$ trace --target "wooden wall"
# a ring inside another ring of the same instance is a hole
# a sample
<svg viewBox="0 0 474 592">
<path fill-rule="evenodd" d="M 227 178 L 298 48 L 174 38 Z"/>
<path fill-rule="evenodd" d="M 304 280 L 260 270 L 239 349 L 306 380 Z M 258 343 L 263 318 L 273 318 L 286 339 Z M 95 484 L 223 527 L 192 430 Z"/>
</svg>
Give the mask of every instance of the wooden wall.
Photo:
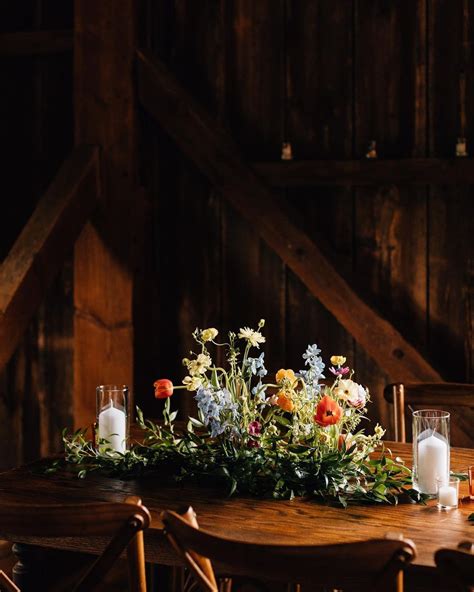
<svg viewBox="0 0 474 592">
<path fill-rule="evenodd" d="M 472 54 L 474 2 L 465 0 L 424 0 L 400 2 L 382 0 L 334 1 L 249 0 L 155 1 L 142 2 L 142 43 L 163 59 L 183 85 L 231 130 L 249 160 L 279 160 L 283 141 L 291 141 L 295 159 L 331 159 L 364 158 L 370 141 L 375 138 L 380 158 L 453 157 L 460 128 L 460 75 L 466 72 L 466 132 L 469 147 L 474 155 L 473 72 Z M 375 400 L 371 417 L 389 423 L 388 411 L 381 398 L 382 387 L 392 378 L 383 373 L 298 280 L 259 239 L 256 232 L 228 206 L 146 115 L 142 115 L 142 177 L 152 196 L 153 234 L 148 245 L 151 255 L 147 263 L 148 300 L 142 309 L 145 348 L 140 354 L 137 387 L 148 412 L 158 409 L 151 398 L 150 384 L 158 375 L 180 380 L 184 373 L 179 359 L 192 347 L 191 332 L 197 326 L 214 326 L 226 330 L 256 324 L 262 315 L 266 320 L 268 367 L 301 366 L 301 354 L 307 343 L 318 342 L 327 359 L 333 353 L 344 353 L 356 369 L 358 379 L 368 385 Z M 342 273 L 351 272 L 358 278 L 358 290 L 411 341 L 448 381 L 473 381 L 473 199 L 471 187 L 383 187 L 369 188 L 308 187 L 281 191 L 281 198 L 294 205 L 299 225 L 330 253 Z M 180 395 L 183 410 L 188 408 L 189 395 Z"/>
<path fill-rule="evenodd" d="M 0 260 L 3 260 L 36 204 L 72 147 L 72 52 L 50 55 L 0 55 L 1 74 L 0 115 L 4 156 L 2 163 L 2 192 L 4 205 L 0 223 Z M 12 360 L 0 374 L 0 469 L 59 450 L 62 428 L 71 423 L 72 357 L 72 279 L 70 259 L 49 292 Z M 58 0 L 22 0 L 18 2 L 4 2 L 0 4 L 0 34 L 5 33 L 72 28 L 72 1 Z"/>
<path fill-rule="evenodd" d="M 137 0 L 140 14 L 139 42 L 159 55 L 187 89 L 232 132 L 249 160 L 279 160 L 283 141 L 291 141 L 295 159 L 363 159 L 370 140 L 376 139 L 379 157 L 452 156 L 460 129 L 460 72 L 465 71 L 466 134 L 470 153 L 474 157 L 473 0 L 353 0 Z M 265 316 L 268 367 L 301 367 L 301 354 L 307 343 L 318 342 L 327 360 L 332 353 L 345 354 L 375 399 L 371 415 L 389 424 L 388 412 L 380 397 L 383 385 L 391 378 L 383 373 L 297 279 L 259 239 L 256 232 L 229 207 L 144 112 L 139 111 L 141 180 L 149 191 L 149 215 L 143 231 L 145 248 L 135 306 L 136 400 L 149 414 L 156 415 L 159 408 L 153 397 L 152 380 L 163 375 L 179 382 L 184 374 L 180 360 L 192 346 L 191 333 L 196 326 L 216 326 L 222 331 L 256 323 Z M 410 340 L 448 380 L 473 381 L 473 198 L 470 186 L 343 188 L 320 186 L 279 191 L 280 197 L 294 207 L 298 224 L 327 252 L 343 274 L 356 274 L 358 290 Z M 2 211 L 0 257 L 6 253 L 72 144 L 72 54 L 0 58 L 2 68 L 0 104 L 4 146 L 8 149 L 3 171 L 4 195 L 16 208 Z M 69 262 L 49 293 L 10 365 L 0 375 L 0 469 L 58 449 L 61 428 L 72 422 L 72 274 Z M 73 24 L 72 0 L 23 0 L 0 5 L 0 32 L 70 28 Z M 185 410 L 190 409 L 191 396 L 185 392 L 174 399 Z M 455 421 L 468 432 L 473 418 L 465 417 Z"/>
</svg>

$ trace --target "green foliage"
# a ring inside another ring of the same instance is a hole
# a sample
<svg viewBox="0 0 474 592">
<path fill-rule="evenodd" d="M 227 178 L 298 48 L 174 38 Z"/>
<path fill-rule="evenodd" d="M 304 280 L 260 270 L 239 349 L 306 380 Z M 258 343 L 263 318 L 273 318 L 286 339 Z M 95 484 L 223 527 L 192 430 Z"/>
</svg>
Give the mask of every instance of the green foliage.
<svg viewBox="0 0 474 592">
<path fill-rule="evenodd" d="M 163 425 L 145 419 L 137 408 L 138 421 L 145 434 L 143 443 L 137 443 L 123 454 L 107 449 L 102 441 L 100 452 L 88 441 L 84 430 L 79 430 L 71 435 L 64 435 L 66 453 L 65 460 L 76 471 L 79 478 L 84 478 L 88 472 L 99 471 L 107 475 L 123 478 L 133 478 L 157 475 L 164 476 L 175 482 L 188 481 L 221 487 L 230 495 L 243 494 L 280 499 L 291 499 L 296 496 L 313 498 L 346 506 L 352 503 L 395 503 L 404 498 L 420 503 L 424 497 L 411 488 L 411 471 L 400 462 L 393 460 L 387 451 L 382 450 L 374 455 L 360 458 L 355 447 L 328 452 L 324 447 L 290 444 L 278 438 L 268 448 L 244 448 L 236 446 L 230 439 L 211 439 L 198 420 L 189 420 L 193 429 L 180 432 L 175 427 L 167 404 L 165 408 Z M 202 429 L 200 434 L 195 433 L 194 429 Z"/>
</svg>

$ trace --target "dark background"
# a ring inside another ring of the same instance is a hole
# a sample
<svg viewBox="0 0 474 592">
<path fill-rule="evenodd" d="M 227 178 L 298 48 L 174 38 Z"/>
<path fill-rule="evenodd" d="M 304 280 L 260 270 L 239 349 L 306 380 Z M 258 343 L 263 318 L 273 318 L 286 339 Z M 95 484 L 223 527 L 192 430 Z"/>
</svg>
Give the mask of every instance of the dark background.
<svg viewBox="0 0 474 592">
<path fill-rule="evenodd" d="M 379 158 L 452 157 L 461 128 L 460 79 L 465 72 L 467 149 L 474 156 L 473 2 L 465 0 L 198 0 L 139 0 L 139 41 L 159 55 L 186 88 L 229 128 L 249 161 L 279 160 L 283 141 L 291 141 L 295 159 L 364 159 L 370 140 L 376 139 Z M 382 399 L 382 387 L 394 377 L 387 377 L 236 212 L 224 202 L 148 116 L 139 111 L 141 183 L 149 190 L 149 217 L 143 231 L 146 248 L 142 266 L 146 288 L 136 305 L 136 401 L 150 414 L 157 414 L 152 385 L 156 377 L 168 377 L 179 383 L 184 374 L 180 361 L 192 346 L 191 334 L 195 327 L 215 326 L 223 332 L 265 320 L 267 367 L 301 367 L 301 355 L 308 343 L 318 343 L 326 360 L 333 354 L 344 354 L 372 395 L 371 417 L 390 427 L 389 411 Z M 465 186 L 386 187 L 317 187 L 281 191 L 281 198 L 294 206 L 297 223 L 325 250 L 343 275 L 355 276 L 357 290 L 415 345 L 447 381 L 473 382 L 473 188 Z M 73 143 L 72 53 L 43 56 L 0 57 L 3 74 L 0 104 L 4 151 L 0 251 L 4 257 Z M 6 467 L 58 449 L 61 429 L 72 421 L 72 277 L 70 260 L 52 287 L 12 361 L 0 375 L 0 465 Z M 21 0 L 0 5 L 1 32 L 73 27 L 73 6 L 69 0 Z M 185 413 L 191 408 L 191 394 L 184 392 L 173 398 Z M 455 420 L 469 435 L 472 416 Z"/>
</svg>

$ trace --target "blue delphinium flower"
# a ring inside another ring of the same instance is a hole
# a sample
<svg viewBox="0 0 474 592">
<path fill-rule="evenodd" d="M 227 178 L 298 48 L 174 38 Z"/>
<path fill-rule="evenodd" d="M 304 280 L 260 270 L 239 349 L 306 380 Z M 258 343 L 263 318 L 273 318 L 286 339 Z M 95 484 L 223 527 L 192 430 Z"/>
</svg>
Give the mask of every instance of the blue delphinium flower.
<svg viewBox="0 0 474 592">
<path fill-rule="evenodd" d="M 211 436 L 215 437 L 223 433 L 227 427 L 236 423 L 240 416 L 237 405 L 232 399 L 231 393 L 226 388 L 215 390 L 211 388 L 206 388 L 200 387 L 195 396 L 198 408 L 201 414 L 204 425 L 211 427 Z"/>
<path fill-rule="evenodd" d="M 259 357 L 255 358 L 250 357 L 246 359 L 245 365 L 250 371 L 252 375 L 256 375 L 260 377 L 260 378 L 264 377 L 267 373 L 264 363 L 264 352 L 262 352 Z"/>
<path fill-rule="evenodd" d="M 321 351 L 316 344 L 308 345 L 306 352 L 302 355 L 305 361 L 305 365 L 310 367 L 300 371 L 299 374 L 308 386 L 308 393 L 311 398 L 315 398 L 320 393 L 321 387 L 319 383 L 320 379 L 325 378 L 323 373 L 325 366 L 320 355 Z"/>
<path fill-rule="evenodd" d="M 262 384 L 261 379 L 258 384 L 253 388 L 251 392 L 256 398 L 258 402 L 263 404 L 266 400 L 266 396 L 265 394 L 267 387 L 267 386 Z"/>
</svg>

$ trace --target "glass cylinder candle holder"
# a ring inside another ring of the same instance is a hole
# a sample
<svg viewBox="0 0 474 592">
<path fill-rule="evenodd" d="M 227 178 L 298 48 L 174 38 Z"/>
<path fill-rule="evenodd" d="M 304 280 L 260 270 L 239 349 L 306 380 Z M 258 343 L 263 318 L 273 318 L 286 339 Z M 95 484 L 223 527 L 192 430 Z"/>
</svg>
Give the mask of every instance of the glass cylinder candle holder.
<svg viewBox="0 0 474 592">
<path fill-rule="evenodd" d="M 96 388 L 96 432 L 97 440 L 96 444 L 99 450 L 105 454 L 124 453 L 128 447 L 129 425 L 129 412 L 128 407 L 129 403 L 128 388 L 126 385 L 101 385 Z"/>
<path fill-rule="evenodd" d="M 433 496 L 437 496 L 437 478 L 448 482 L 450 467 L 450 414 L 444 411 L 427 409 L 413 412 L 413 487 L 422 493 Z"/>
<path fill-rule="evenodd" d="M 458 507 L 459 491 L 459 477 L 451 477 L 447 479 L 437 479 L 437 506 L 441 509 L 453 509 Z"/>
</svg>

